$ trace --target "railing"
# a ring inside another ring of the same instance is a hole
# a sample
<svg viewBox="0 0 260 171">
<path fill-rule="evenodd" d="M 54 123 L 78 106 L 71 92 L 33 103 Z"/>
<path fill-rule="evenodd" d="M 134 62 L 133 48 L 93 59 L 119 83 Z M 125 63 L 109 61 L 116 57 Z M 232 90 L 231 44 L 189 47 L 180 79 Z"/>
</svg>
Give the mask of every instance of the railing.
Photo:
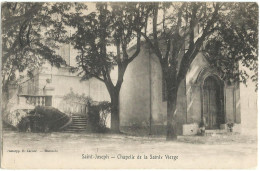
<svg viewBox="0 0 260 171">
<path fill-rule="evenodd" d="M 25 102 L 26 104 L 30 104 L 36 106 L 52 106 L 52 96 L 38 95 L 18 95 L 18 100 L 19 102 L 17 103 L 20 103 L 20 101 L 25 100 Z"/>
<path fill-rule="evenodd" d="M 88 113 L 88 108 L 87 104 L 83 103 L 76 102 L 70 101 L 68 102 L 64 101 L 59 104 L 59 109 L 62 109 L 60 110 L 66 113 L 72 113 L 78 115 L 86 115 L 87 111 Z"/>
</svg>

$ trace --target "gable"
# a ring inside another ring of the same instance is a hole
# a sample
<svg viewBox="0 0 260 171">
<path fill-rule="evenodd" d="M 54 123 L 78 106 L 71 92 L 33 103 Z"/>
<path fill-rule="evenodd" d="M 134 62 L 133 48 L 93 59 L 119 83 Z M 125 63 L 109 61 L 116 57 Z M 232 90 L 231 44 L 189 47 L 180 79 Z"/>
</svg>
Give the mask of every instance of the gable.
<svg viewBox="0 0 260 171">
<path fill-rule="evenodd" d="M 195 58 L 191 64 L 189 69 L 186 75 L 186 83 L 189 84 L 193 84 L 195 83 L 197 78 L 199 74 L 203 68 L 209 67 L 209 63 L 202 53 L 200 51 L 197 56 Z"/>
</svg>

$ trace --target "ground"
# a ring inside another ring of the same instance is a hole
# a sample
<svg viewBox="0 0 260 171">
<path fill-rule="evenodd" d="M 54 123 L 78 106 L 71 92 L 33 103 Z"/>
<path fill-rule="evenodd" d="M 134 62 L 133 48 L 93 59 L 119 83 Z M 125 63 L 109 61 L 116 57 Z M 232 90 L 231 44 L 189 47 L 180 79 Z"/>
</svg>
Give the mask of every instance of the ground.
<svg viewBox="0 0 260 171">
<path fill-rule="evenodd" d="M 7 168 L 90 168 L 124 168 L 128 169 L 133 168 L 187 168 L 253 168 L 257 167 L 257 141 L 256 136 L 250 135 L 237 135 L 233 134 L 212 136 L 208 137 L 193 136 L 189 137 L 180 136 L 176 142 L 169 142 L 165 141 L 165 137 L 161 136 L 153 137 L 154 136 L 141 137 L 131 136 L 124 134 L 117 135 L 111 134 L 70 133 L 20 133 L 12 131 L 3 132 L 3 156 L 2 167 Z M 147 159 L 143 158 L 147 155 Z M 136 158 L 141 157 L 141 160 Z"/>
</svg>

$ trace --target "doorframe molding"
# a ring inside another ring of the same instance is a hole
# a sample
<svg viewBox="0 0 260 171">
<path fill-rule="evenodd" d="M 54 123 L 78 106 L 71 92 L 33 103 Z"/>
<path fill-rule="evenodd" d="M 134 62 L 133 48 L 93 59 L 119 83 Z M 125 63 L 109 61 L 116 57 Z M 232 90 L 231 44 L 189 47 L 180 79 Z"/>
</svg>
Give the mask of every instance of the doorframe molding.
<svg viewBox="0 0 260 171">
<path fill-rule="evenodd" d="M 223 113 L 223 117 L 225 124 L 226 122 L 226 110 L 225 112 L 226 104 L 226 100 L 225 83 L 222 78 L 220 73 L 214 68 L 209 66 L 202 68 L 198 75 L 196 80 L 195 83 L 196 85 L 200 86 L 200 91 L 201 109 L 201 123 L 203 120 L 203 101 L 204 103 L 203 98 L 204 92 L 203 88 L 205 80 L 209 77 L 212 77 L 217 80 L 218 84 L 219 82 L 220 91 L 222 95 L 221 99 L 223 99 L 221 105 L 221 113 Z"/>
</svg>

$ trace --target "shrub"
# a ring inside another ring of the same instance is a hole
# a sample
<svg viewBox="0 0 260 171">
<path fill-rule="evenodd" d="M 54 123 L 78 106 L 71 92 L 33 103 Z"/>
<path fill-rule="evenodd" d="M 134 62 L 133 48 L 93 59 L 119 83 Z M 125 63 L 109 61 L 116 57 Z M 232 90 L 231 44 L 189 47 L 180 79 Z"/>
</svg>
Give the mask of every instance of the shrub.
<svg viewBox="0 0 260 171">
<path fill-rule="evenodd" d="M 69 120 L 70 118 L 65 114 L 61 112 L 57 109 L 49 106 L 37 106 L 34 110 L 30 112 L 29 116 L 26 117 L 22 119 L 20 123 L 18 125 L 18 129 L 21 131 L 44 132 L 55 131 L 58 131 L 60 127 L 61 127 L 66 124 Z"/>
<path fill-rule="evenodd" d="M 17 127 L 19 131 L 26 132 L 31 130 L 30 125 L 30 120 L 28 116 L 27 116 L 23 118 L 22 118 L 20 122 L 18 123 Z"/>
<path fill-rule="evenodd" d="M 70 93 L 66 94 L 63 98 L 59 105 L 59 109 L 67 113 L 79 114 L 82 115 L 86 114 L 86 108 L 90 102 L 91 103 L 92 103 L 92 99 L 88 96 L 87 97 L 84 93 L 82 94 L 81 95 L 73 92 L 71 88 L 71 90 Z"/>
<path fill-rule="evenodd" d="M 107 125 L 106 123 L 109 116 L 111 112 L 110 102 L 106 101 L 98 102 L 92 100 L 91 97 L 87 96 L 84 94 L 79 95 L 81 94 L 74 93 L 72 89 L 71 89 L 70 93 L 69 93 L 63 97 L 63 103 L 62 105 L 66 107 L 64 107 L 66 112 L 76 114 L 87 114 L 88 118 L 88 130 L 92 132 L 104 132 L 108 131 Z M 73 106 L 76 106 L 77 103 L 79 107 L 83 105 L 84 105 L 88 107 L 88 111 L 87 113 L 83 113 L 74 109 Z"/>
<path fill-rule="evenodd" d="M 110 103 L 111 102 L 104 101 L 103 102 L 99 102 L 90 104 L 89 107 L 88 115 L 89 125 L 92 132 L 107 132 L 108 130 L 108 128 L 106 126 L 106 120 L 111 110 Z"/>
</svg>

